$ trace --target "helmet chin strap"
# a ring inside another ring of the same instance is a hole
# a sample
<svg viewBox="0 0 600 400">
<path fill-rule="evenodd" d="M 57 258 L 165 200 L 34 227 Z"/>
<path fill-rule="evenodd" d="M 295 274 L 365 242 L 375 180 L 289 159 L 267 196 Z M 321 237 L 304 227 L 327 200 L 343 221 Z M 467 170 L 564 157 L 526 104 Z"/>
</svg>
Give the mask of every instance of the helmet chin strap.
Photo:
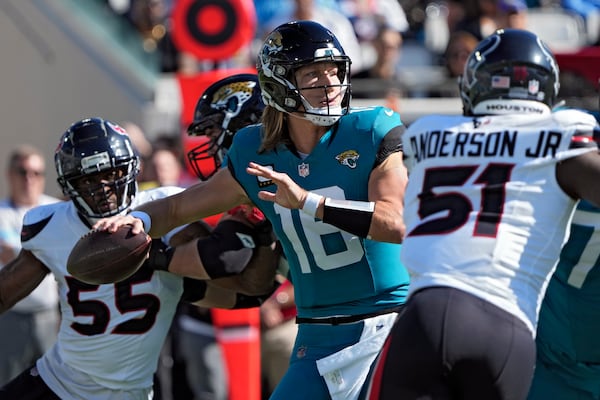
<svg viewBox="0 0 600 400">
<path fill-rule="evenodd" d="M 309 121 L 318 126 L 330 126 L 336 123 L 340 119 L 342 110 L 341 106 L 338 106 L 334 108 L 321 108 L 313 109 L 304 113 L 300 113 L 303 118 Z M 339 115 L 327 115 L 332 110 L 339 111 Z"/>
<path fill-rule="evenodd" d="M 308 101 L 301 95 L 300 97 L 305 110 L 304 112 L 299 111 L 298 113 L 305 119 L 308 120 L 314 124 L 320 126 L 330 126 L 336 123 L 344 113 L 344 111 L 341 105 L 331 107 L 329 106 L 317 108 L 318 107 L 312 107 Z"/>
</svg>

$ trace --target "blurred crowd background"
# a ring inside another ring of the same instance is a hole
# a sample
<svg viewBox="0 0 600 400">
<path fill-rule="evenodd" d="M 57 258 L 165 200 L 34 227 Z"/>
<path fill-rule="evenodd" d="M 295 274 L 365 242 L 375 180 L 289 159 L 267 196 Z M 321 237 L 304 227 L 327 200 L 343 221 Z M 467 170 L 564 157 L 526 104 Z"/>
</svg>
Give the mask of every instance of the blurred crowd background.
<svg viewBox="0 0 600 400">
<path fill-rule="evenodd" d="M 8 203 L 27 208 L 40 203 L 42 192 L 61 197 L 52 166 L 55 142 L 72 121 L 96 115 L 121 123 L 133 138 L 143 160 L 142 186 L 172 185 L 187 186 L 195 182 L 187 166 L 185 154 L 196 143 L 184 133 L 200 93 L 209 83 L 234 71 L 253 71 L 258 47 L 271 29 L 284 22 L 297 19 L 313 19 L 332 29 L 352 59 L 353 106 L 384 104 L 398 111 L 406 124 L 427 113 L 461 114 L 457 81 L 469 53 L 480 40 L 499 28 L 513 27 L 532 30 L 544 39 L 557 56 L 562 73 L 560 98 L 569 106 L 596 110 L 600 59 L 600 0 L 253 0 L 31 0 L 1 0 L 0 5 L 0 46 L 4 53 L 1 77 L 0 118 L 3 127 L 0 157 L 7 166 L 7 185 L 0 185 L 0 195 Z M 209 367 L 216 342 L 210 315 L 206 310 L 180 308 L 157 373 L 157 397 L 163 400 L 192 398 L 190 392 L 202 390 L 187 379 L 186 369 Z M 295 334 L 293 289 L 288 284 L 261 309 L 261 337 L 263 341 L 263 389 L 265 398 L 280 377 Z M 202 373 L 214 378 L 205 399 L 217 399 L 227 395 L 227 370 Z M 200 38 L 222 31 L 242 44 L 208 50 Z M 36 150 L 26 154 L 40 160 L 38 169 L 30 173 L 13 161 L 23 145 L 34 145 Z M 182 344 L 189 340 L 202 341 L 207 361 L 192 366 L 188 359 L 193 355 Z M 14 256 L 19 242 L 15 235 L 12 251 L 0 265 Z M 199 27 L 190 38 L 187 24 Z"/>
<path fill-rule="evenodd" d="M 593 107 L 599 71 L 592 66 L 599 60 L 600 1 L 596 0 L 261 0 L 228 0 L 221 2 L 197 0 L 37 0 L 30 2 L 7 0 L 0 2 L 0 44 L 5 54 L 0 82 L 5 94 L 0 101 L 0 118 L 3 122 L 3 138 L 7 144 L 0 151 L 0 157 L 7 158 L 9 149 L 23 142 L 38 143 L 47 158 L 51 159 L 55 139 L 66 127 L 65 122 L 99 114 L 116 121 L 133 121 L 152 140 L 161 136 L 182 137 L 182 129 L 189 121 L 197 96 L 203 88 L 202 74 L 238 68 L 253 69 L 257 45 L 274 26 L 291 19 L 314 19 L 329 27 L 339 38 L 352 59 L 353 105 L 385 104 L 398 110 L 406 124 L 427 112 L 461 113 L 456 82 L 467 54 L 479 40 L 500 27 L 518 27 L 532 30 L 542 37 L 556 53 L 563 73 L 561 95 L 572 106 Z M 243 38 L 243 46 L 233 49 L 223 46 L 190 51 L 188 42 L 202 39 L 185 37 L 185 21 L 195 23 L 208 34 L 227 29 L 232 17 L 222 13 L 224 5 L 233 4 L 235 20 L 226 34 Z M 59 188 L 50 185 L 47 190 L 56 194 Z M 190 10 L 199 12 L 190 19 Z M 0 188 L 0 195 L 6 194 L 6 188 Z"/>
</svg>

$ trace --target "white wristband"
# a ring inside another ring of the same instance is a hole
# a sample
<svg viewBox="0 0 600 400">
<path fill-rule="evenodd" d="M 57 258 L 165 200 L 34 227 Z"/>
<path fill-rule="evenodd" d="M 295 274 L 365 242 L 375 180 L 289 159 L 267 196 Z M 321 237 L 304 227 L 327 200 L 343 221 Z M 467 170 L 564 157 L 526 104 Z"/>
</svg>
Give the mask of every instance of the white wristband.
<svg viewBox="0 0 600 400">
<path fill-rule="evenodd" d="M 145 212 L 141 211 L 133 211 L 128 214 L 130 215 L 141 220 L 143 224 L 144 230 L 147 234 L 150 231 L 152 223 L 151 224 L 151 219 L 150 215 Z"/>
<path fill-rule="evenodd" d="M 317 194 L 309 191 L 305 200 L 302 210 L 305 213 L 313 217 L 316 217 L 317 210 L 321 200 L 323 196 Z"/>
</svg>

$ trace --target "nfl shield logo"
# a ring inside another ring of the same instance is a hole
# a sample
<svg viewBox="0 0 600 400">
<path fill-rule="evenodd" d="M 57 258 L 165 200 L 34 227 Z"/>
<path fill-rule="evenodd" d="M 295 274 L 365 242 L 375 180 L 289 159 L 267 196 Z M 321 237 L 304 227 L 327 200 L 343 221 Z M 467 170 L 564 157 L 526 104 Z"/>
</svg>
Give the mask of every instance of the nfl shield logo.
<svg viewBox="0 0 600 400">
<path fill-rule="evenodd" d="M 309 165 L 305 163 L 303 163 L 298 166 L 298 172 L 301 177 L 306 177 L 308 176 L 310 172 L 309 169 Z"/>
<path fill-rule="evenodd" d="M 530 80 L 528 84 L 528 89 L 529 93 L 534 95 L 538 93 L 539 91 L 539 81 L 537 80 Z"/>
</svg>

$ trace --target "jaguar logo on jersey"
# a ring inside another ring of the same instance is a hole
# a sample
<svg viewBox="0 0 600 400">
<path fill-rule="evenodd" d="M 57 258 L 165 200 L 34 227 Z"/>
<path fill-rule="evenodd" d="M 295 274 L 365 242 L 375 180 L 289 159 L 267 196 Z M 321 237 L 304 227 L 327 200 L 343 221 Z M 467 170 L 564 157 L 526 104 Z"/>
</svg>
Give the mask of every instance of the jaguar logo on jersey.
<svg viewBox="0 0 600 400">
<path fill-rule="evenodd" d="M 259 187 L 259 188 L 263 188 L 274 184 L 275 183 L 271 180 L 261 176 L 257 176 L 257 183 Z M 265 165 L 264 167 L 269 169 L 272 170 L 274 169 L 273 166 L 274 165 Z"/>
<path fill-rule="evenodd" d="M 353 150 L 348 150 L 339 154 L 335 157 L 338 162 L 342 165 L 344 165 L 352 169 L 356 168 L 359 155 L 357 151 Z"/>
</svg>

